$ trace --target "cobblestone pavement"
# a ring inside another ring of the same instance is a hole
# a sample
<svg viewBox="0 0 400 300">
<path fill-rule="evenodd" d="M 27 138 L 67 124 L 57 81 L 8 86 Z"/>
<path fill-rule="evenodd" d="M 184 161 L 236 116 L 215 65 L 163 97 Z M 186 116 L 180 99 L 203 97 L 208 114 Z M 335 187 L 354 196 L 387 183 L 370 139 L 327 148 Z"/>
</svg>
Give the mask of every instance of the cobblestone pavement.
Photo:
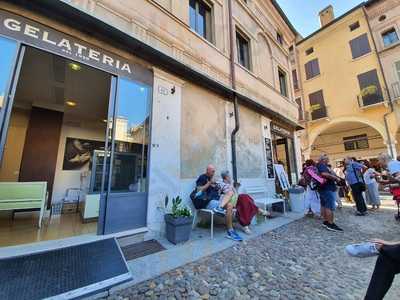
<svg viewBox="0 0 400 300">
<path fill-rule="evenodd" d="M 371 213 L 365 217 L 355 217 L 349 207 L 337 212 L 337 223 L 345 229 L 344 233 L 329 232 L 321 227 L 320 221 L 310 218 L 305 218 L 211 256 L 169 272 L 157 278 L 137 285 L 113 295 L 108 299 L 273 299 L 363 299 L 375 263 L 376 257 L 361 259 L 348 257 L 344 252 L 345 245 L 377 237 L 392 240 L 400 240 L 400 224 L 394 221 L 394 210 L 385 210 Z M 400 299 L 400 278 L 396 278 L 393 286 L 385 299 Z"/>
</svg>

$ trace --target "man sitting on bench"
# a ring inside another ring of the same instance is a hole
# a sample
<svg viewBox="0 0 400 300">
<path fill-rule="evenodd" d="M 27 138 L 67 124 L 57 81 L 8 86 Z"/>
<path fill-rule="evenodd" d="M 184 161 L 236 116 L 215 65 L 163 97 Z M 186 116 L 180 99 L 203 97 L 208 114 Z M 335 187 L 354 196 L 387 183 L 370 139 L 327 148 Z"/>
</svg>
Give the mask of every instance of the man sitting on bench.
<svg viewBox="0 0 400 300">
<path fill-rule="evenodd" d="M 206 173 L 199 176 L 196 182 L 197 190 L 205 193 L 209 202 L 206 209 L 212 210 L 216 213 L 221 215 L 225 215 L 226 219 L 227 233 L 227 238 L 237 241 L 242 241 L 242 239 L 233 228 L 233 207 L 232 203 L 227 203 L 224 208 L 220 207 L 220 191 L 221 187 L 217 184 L 214 178 L 215 172 L 215 167 L 211 164 L 207 166 Z"/>
</svg>

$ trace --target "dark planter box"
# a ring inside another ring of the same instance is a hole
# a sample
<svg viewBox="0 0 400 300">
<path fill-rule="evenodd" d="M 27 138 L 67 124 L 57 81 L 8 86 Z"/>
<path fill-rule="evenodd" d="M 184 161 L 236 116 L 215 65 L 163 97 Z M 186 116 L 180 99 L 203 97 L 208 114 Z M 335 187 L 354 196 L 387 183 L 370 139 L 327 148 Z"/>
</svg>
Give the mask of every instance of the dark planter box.
<svg viewBox="0 0 400 300">
<path fill-rule="evenodd" d="M 185 242 L 189 240 L 192 228 L 193 219 L 193 215 L 192 217 L 182 217 L 174 218 L 171 214 L 167 214 L 163 217 L 165 217 L 166 227 L 166 236 L 168 240 L 169 241 L 174 244 L 179 244 L 177 243 Z"/>
</svg>

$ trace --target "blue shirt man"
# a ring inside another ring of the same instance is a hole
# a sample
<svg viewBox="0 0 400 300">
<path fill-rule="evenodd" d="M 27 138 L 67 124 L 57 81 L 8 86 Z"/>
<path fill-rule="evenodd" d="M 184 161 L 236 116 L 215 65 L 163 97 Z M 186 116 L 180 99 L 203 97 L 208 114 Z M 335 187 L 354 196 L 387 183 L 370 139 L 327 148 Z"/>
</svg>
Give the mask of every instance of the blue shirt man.
<svg viewBox="0 0 400 300">
<path fill-rule="evenodd" d="M 346 166 L 346 174 L 345 176 L 347 181 L 349 185 L 351 185 L 359 183 L 363 183 L 362 172 L 362 171 L 365 167 L 364 165 L 360 163 L 353 160 L 350 161 L 349 160 Z"/>
</svg>

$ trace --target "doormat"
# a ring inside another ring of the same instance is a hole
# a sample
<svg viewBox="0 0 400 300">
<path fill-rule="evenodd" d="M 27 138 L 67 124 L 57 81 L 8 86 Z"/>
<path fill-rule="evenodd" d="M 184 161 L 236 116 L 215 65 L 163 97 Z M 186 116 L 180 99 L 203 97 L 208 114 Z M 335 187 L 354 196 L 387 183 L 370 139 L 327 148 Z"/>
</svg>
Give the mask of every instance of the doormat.
<svg viewBox="0 0 400 300">
<path fill-rule="evenodd" d="M 147 241 L 146 241 L 122 247 L 121 248 L 126 260 L 132 260 L 141 257 L 145 256 L 166 250 L 158 241 L 154 240 L 149 240 Z"/>
<path fill-rule="evenodd" d="M 0 299 L 17 299 L 22 300 L 46 299 L 73 299 L 100 292 L 132 279 L 117 241 L 113 238 L 93 242 L 34 254 L 8 258 L 0 260 Z"/>
</svg>

